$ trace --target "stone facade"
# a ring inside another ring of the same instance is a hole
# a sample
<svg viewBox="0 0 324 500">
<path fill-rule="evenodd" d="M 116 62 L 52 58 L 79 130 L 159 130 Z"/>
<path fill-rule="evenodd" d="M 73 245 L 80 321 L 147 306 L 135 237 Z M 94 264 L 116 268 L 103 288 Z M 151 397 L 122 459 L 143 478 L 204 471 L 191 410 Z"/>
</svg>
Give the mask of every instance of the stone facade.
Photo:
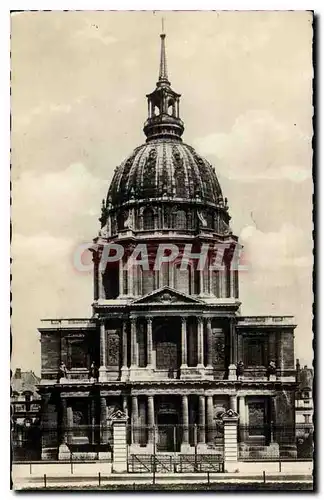
<svg viewBox="0 0 324 500">
<path fill-rule="evenodd" d="M 224 438 L 219 424 L 221 415 L 229 409 L 236 412 L 241 426 L 245 426 L 240 435 L 240 446 L 248 455 L 250 447 L 257 446 L 265 450 L 275 442 L 278 450 L 293 446 L 294 439 L 284 440 L 274 432 L 276 425 L 294 425 L 294 402 L 295 380 L 293 333 L 295 326 L 293 318 L 288 316 L 243 317 L 240 313 L 238 274 L 238 239 L 230 229 L 228 208 L 213 167 L 181 139 L 184 128 L 179 112 L 180 95 L 172 90 L 164 69 L 164 36 L 162 36 L 161 71 L 155 91 L 148 95 L 148 118 L 145 124 L 146 144 L 138 148 L 117 168 L 102 209 L 101 229 L 93 244 L 94 288 L 93 315 L 88 319 L 43 320 L 40 328 L 42 353 L 42 378 L 39 390 L 43 399 L 43 425 L 58 429 L 61 446 L 90 448 L 100 442 L 102 453 L 109 448 L 112 434 L 112 415 L 117 411 L 124 411 L 132 430 L 126 437 L 133 453 L 150 452 L 153 445 L 160 451 L 191 452 L 197 444 L 201 453 L 216 451 Z M 123 258 L 116 262 L 102 260 L 108 245 L 114 243 L 123 247 Z M 177 247 L 177 255 L 156 269 L 155 262 L 162 243 L 168 252 Z M 148 265 L 139 265 L 133 258 L 139 244 L 147 253 Z M 201 255 L 206 251 L 205 264 L 201 270 L 196 256 L 192 255 L 185 266 L 180 265 L 187 254 L 187 244 L 192 254 Z M 43 456 L 53 453 L 53 442 L 49 438 L 43 445 Z M 179 429 L 180 434 L 170 436 L 170 429 Z M 211 268 L 216 259 L 219 265 Z"/>
</svg>

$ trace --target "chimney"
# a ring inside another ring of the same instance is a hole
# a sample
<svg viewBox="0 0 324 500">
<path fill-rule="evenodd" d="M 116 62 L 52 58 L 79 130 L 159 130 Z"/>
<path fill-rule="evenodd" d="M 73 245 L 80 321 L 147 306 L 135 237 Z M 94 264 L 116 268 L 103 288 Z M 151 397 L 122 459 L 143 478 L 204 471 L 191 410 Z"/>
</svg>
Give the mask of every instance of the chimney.
<svg viewBox="0 0 324 500">
<path fill-rule="evenodd" d="M 16 368 L 15 374 L 14 377 L 16 379 L 21 379 L 21 368 Z"/>
<path fill-rule="evenodd" d="M 299 384 L 300 384 L 300 366 L 299 359 L 296 359 L 296 383 Z"/>
</svg>

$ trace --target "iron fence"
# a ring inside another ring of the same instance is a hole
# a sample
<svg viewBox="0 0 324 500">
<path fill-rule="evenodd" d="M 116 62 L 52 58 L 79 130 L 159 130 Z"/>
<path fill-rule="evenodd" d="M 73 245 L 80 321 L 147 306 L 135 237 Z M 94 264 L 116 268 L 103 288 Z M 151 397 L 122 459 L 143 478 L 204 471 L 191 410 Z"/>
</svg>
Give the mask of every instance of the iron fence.
<svg viewBox="0 0 324 500">
<path fill-rule="evenodd" d="M 159 424 L 152 426 L 144 425 L 136 426 L 129 424 L 127 427 L 127 444 L 144 448 L 149 445 L 154 446 L 155 452 L 177 452 L 181 451 L 182 444 L 193 448 L 200 445 L 206 445 L 207 448 L 213 449 L 222 448 L 223 444 L 223 438 L 224 434 L 223 425 L 205 425 L 191 424 L 187 426 L 180 424 Z"/>
<path fill-rule="evenodd" d="M 311 425 L 280 425 L 272 423 L 263 425 L 238 425 L 238 445 L 239 459 L 256 461 L 261 460 L 288 460 L 313 459 L 313 429 Z"/>
<path fill-rule="evenodd" d="M 45 427 L 35 423 L 26 427 L 15 423 L 12 427 L 12 455 L 14 461 L 27 461 L 40 460 L 47 461 L 66 460 L 77 461 L 107 459 L 111 457 L 113 442 L 112 426 L 90 425 L 81 425 L 68 428 L 56 427 Z M 187 426 L 176 424 L 159 424 L 152 426 L 143 425 L 135 426 L 128 424 L 126 428 L 126 436 L 128 448 L 128 455 L 135 454 L 166 454 L 179 453 L 192 455 L 201 453 L 217 455 L 222 458 L 224 451 L 224 429 L 222 424 L 216 421 L 211 425 L 204 426 L 193 424 Z M 312 425 L 281 426 L 273 424 L 260 426 L 250 425 L 239 425 L 237 429 L 238 445 L 238 455 L 240 460 L 297 460 L 301 459 L 312 460 L 314 450 Z"/>
<path fill-rule="evenodd" d="M 12 430 L 11 442 L 12 446 L 12 456 L 14 461 L 31 461 L 36 460 L 49 461 L 64 460 L 73 461 L 96 460 L 100 459 L 100 453 L 105 458 L 111 455 L 112 447 L 112 433 L 110 428 L 104 428 L 99 425 L 84 425 L 64 428 L 58 427 L 53 427 L 31 426 L 27 428 L 23 426 L 13 425 Z M 63 455 L 60 451 L 60 445 L 66 444 Z"/>
</svg>

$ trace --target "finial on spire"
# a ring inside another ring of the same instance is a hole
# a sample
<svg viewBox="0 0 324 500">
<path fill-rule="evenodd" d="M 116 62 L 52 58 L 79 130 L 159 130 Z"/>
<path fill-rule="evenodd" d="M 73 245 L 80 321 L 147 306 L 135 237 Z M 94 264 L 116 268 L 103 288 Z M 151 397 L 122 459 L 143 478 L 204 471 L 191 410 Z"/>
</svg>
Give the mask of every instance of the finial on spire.
<svg viewBox="0 0 324 500">
<path fill-rule="evenodd" d="M 164 32 L 164 18 L 162 18 L 162 33 L 160 34 L 161 40 L 161 48 L 160 61 L 159 82 L 162 82 L 169 83 L 168 79 L 167 68 L 166 56 L 165 43 L 165 38 L 166 36 Z"/>
</svg>

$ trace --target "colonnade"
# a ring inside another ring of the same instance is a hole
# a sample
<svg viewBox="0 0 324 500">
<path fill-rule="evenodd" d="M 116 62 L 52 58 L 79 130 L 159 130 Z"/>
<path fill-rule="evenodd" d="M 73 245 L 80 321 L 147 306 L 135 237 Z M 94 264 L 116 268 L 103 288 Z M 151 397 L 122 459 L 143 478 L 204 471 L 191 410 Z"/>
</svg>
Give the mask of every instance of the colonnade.
<svg viewBox="0 0 324 500">
<path fill-rule="evenodd" d="M 212 356 L 213 354 L 212 344 L 213 340 L 212 335 L 212 317 L 197 316 L 197 368 L 212 368 L 213 362 Z M 127 336 L 127 321 L 123 320 L 121 335 L 122 349 L 122 370 L 135 369 L 139 367 L 139 350 L 138 327 L 138 318 L 132 317 L 130 321 L 130 368 L 128 365 L 128 350 L 129 346 Z M 146 325 L 146 352 L 147 368 L 156 369 L 156 351 L 153 344 L 153 316 L 145 317 Z M 188 316 L 181 316 L 181 364 L 180 369 L 184 369 L 188 368 Z M 106 340 L 105 321 L 102 320 L 100 326 L 100 370 L 105 372 L 107 360 L 107 349 Z M 232 350 L 231 348 L 232 358 L 236 357 L 236 350 L 234 338 L 234 332 L 232 332 Z M 208 347 L 205 350 L 205 341 Z"/>
</svg>

